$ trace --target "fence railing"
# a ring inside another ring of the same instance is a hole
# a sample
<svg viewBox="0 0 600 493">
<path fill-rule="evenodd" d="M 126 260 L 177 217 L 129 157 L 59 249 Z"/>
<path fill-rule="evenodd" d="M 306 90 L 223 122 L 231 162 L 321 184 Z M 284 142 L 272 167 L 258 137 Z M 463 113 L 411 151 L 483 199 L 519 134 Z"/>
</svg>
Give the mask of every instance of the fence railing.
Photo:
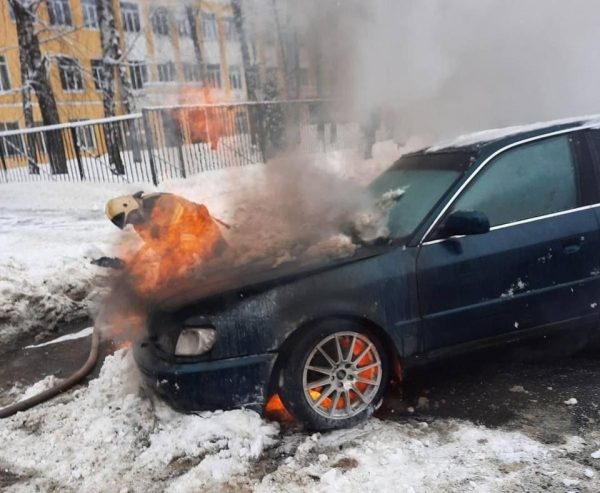
<svg viewBox="0 0 600 493">
<path fill-rule="evenodd" d="M 45 180 L 56 181 L 129 182 L 151 182 L 155 184 L 168 179 L 181 178 L 209 170 L 264 162 L 281 152 L 291 150 L 313 153 L 358 146 L 360 130 L 357 124 L 333 113 L 331 103 L 321 100 L 299 100 L 270 102 L 161 107 L 143 109 L 141 113 L 111 118 L 76 122 L 58 125 L 0 132 L 0 182 Z"/>
</svg>

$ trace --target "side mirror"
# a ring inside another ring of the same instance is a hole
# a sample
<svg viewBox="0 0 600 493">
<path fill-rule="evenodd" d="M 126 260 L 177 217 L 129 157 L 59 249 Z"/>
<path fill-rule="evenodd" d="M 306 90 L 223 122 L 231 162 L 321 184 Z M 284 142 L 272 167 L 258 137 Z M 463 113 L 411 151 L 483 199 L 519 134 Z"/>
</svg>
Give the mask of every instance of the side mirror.
<svg viewBox="0 0 600 493">
<path fill-rule="evenodd" d="M 490 229 L 490 225 L 488 217 L 484 213 L 477 211 L 467 211 L 457 210 L 450 214 L 446 219 L 442 225 L 437 238 L 443 238 L 461 235 L 474 235 L 487 233 Z"/>
</svg>

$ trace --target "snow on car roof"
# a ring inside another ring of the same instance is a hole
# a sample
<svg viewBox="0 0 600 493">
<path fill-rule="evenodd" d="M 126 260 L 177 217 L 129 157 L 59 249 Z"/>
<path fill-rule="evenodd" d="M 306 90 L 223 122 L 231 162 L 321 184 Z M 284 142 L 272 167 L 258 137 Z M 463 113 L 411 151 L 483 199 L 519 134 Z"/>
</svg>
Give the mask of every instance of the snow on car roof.
<svg viewBox="0 0 600 493">
<path fill-rule="evenodd" d="M 530 124 L 513 126 L 486 130 L 459 136 L 448 140 L 442 141 L 429 147 L 425 152 L 435 152 L 446 149 L 465 147 L 496 140 L 521 133 L 538 130 L 548 127 L 578 123 L 589 125 L 600 124 L 600 113 L 594 115 L 574 117 L 550 121 L 538 122 Z"/>
</svg>

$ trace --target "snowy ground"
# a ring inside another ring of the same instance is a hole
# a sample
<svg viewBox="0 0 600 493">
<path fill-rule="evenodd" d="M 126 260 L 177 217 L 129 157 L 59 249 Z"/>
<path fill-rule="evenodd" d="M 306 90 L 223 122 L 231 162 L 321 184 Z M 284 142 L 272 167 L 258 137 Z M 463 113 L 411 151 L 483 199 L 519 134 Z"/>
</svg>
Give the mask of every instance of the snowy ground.
<svg viewBox="0 0 600 493">
<path fill-rule="evenodd" d="M 101 492 L 107 491 L 184 492 L 196 491 L 317 492 L 452 492 L 456 491 L 505 492 L 596 492 L 600 489 L 600 431 L 593 425 L 586 433 L 565 435 L 556 441 L 539 441 L 520 431 L 476 425 L 469 421 L 449 418 L 427 419 L 425 414 L 411 416 L 406 412 L 398 419 L 375 418 L 354 429 L 321 434 L 308 434 L 262 419 L 253 412 L 244 410 L 184 415 L 175 412 L 145 393 L 140 387 L 136 368 L 128 351 L 122 350 L 106 359 L 98 378 L 52 402 L 0 422 L 0 490 L 16 492 L 43 491 L 72 491 Z M 52 382 L 51 376 L 23 392 L 23 396 L 42 389 Z M 528 395 L 529 390 L 515 386 L 510 391 L 517 397 Z"/>
</svg>

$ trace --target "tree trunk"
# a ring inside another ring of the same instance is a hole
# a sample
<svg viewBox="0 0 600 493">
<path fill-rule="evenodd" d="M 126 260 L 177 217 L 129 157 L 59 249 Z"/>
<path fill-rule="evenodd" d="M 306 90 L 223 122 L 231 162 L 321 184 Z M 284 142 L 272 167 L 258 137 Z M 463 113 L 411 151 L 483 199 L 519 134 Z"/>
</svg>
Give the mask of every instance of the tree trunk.
<svg viewBox="0 0 600 493">
<path fill-rule="evenodd" d="M 112 0 L 98 0 L 97 4 L 102 48 L 102 77 L 100 81 L 102 93 L 104 114 L 107 119 L 115 116 L 115 65 L 119 65 L 120 53 L 120 43 L 119 34 L 116 28 L 114 14 L 112 6 Z M 121 137 L 118 124 L 114 123 L 104 124 L 104 133 L 106 141 L 111 172 L 120 175 L 125 175 L 125 169 L 120 152 L 122 147 L 121 142 Z"/>
<path fill-rule="evenodd" d="M 29 83 L 29 78 L 27 73 L 24 69 L 26 66 L 21 59 L 21 69 L 22 89 L 21 87 L 23 111 L 26 128 L 34 127 L 33 111 L 31 99 L 31 89 Z M 31 174 L 40 175 L 40 170 L 37 162 L 37 158 L 35 142 L 36 136 L 35 134 L 24 134 L 29 172 Z"/>
<path fill-rule="evenodd" d="M 21 72 L 27 74 L 28 78 L 21 83 L 27 85 L 35 91 L 42 116 L 44 125 L 51 125 L 60 123 L 59 115 L 54 94 L 49 79 L 44 57 L 42 57 L 39 40 L 35 32 L 34 20 L 39 1 L 26 3 L 16 0 L 9 0 L 14 11 L 20 52 Z M 67 161 L 61 131 L 55 130 L 47 133 L 47 147 L 49 155 L 51 170 L 53 174 L 64 174 L 68 173 Z M 26 114 L 24 118 L 33 118 Z"/>
<path fill-rule="evenodd" d="M 233 12 L 234 20 L 237 33 L 241 48 L 242 60 L 247 92 L 248 101 L 257 101 L 258 74 L 256 66 L 251 63 L 250 56 L 250 52 L 244 26 L 243 14 L 241 6 L 241 0 L 231 0 L 231 5 Z M 261 105 L 249 106 L 249 118 L 251 129 L 252 144 L 258 145 L 264 159 L 266 157 L 266 150 L 265 133 L 263 125 L 263 113 Z"/>
</svg>

